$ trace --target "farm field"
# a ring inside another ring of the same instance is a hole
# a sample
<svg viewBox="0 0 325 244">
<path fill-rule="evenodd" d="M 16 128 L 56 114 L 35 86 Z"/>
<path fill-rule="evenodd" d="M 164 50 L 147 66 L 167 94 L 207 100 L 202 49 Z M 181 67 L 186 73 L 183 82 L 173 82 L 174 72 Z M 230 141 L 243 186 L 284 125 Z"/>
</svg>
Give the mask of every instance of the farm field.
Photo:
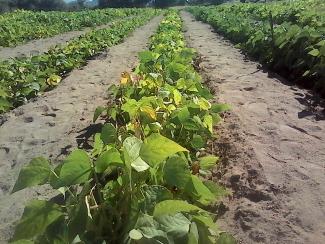
<svg viewBox="0 0 325 244">
<path fill-rule="evenodd" d="M 244 4 L 246 5 L 234 4 L 220 5 L 216 7 L 193 7 L 188 10 L 198 18 L 212 25 L 216 31 L 225 36 L 250 55 L 290 80 L 303 85 L 309 88 L 313 88 L 325 96 L 325 42 L 324 38 L 325 32 L 325 2 L 316 0 L 304 1 L 288 1 L 284 4 L 281 2 L 272 2 L 265 4 Z"/>
<path fill-rule="evenodd" d="M 199 244 L 268 243 L 322 243 L 324 239 L 325 173 L 325 128 L 324 71 L 325 67 L 323 2 L 318 0 L 262 3 L 229 3 L 213 6 L 196 6 L 168 9 L 138 8 L 91 10 L 76 12 L 41 12 L 21 11 L 0 15 L 0 26 L 17 28 L 15 45 L 6 50 L 12 55 L 44 42 L 38 52 L 29 57 L 14 56 L 0 60 L 0 243 L 195 243 Z M 31 28 L 21 29 L 20 21 L 39 22 L 39 29 L 55 27 L 53 33 L 44 32 L 42 36 L 36 36 Z M 73 26 L 60 28 L 64 21 L 70 21 Z M 88 25 L 94 27 L 77 32 Z M 30 39 L 22 31 L 31 32 Z M 6 22 L 11 17 L 13 26 Z"/>
</svg>

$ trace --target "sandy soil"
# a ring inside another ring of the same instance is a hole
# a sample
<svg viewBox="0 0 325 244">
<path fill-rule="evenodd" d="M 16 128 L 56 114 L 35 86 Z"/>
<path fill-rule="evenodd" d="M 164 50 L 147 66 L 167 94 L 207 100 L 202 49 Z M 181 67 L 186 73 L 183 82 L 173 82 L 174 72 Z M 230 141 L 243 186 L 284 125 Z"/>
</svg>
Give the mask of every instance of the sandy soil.
<svg viewBox="0 0 325 244">
<path fill-rule="evenodd" d="M 89 32 L 93 30 L 108 28 L 112 23 L 104 25 L 98 26 L 94 28 L 86 28 L 82 30 L 68 32 L 56 35 L 52 37 L 34 40 L 28 42 L 14 47 L 0 47 L 0 60 L 5 60 L 10 58 L 21 57 L 26 57 L 39 55 L 44 53 L 48 51 L 52 47 L 60 44 L 64 44 L 72 39 L 80 36 Z"/>
<path fill-rule="evenodd" d="M 119 81 L 121 72 L 130 70 L 137 64 L 137 53 L 146 48 L 148 39 L 154 32 L 161 18 L 156 16 L 150 23 L 138 29 L 121 44 L 110 48 L 109 50 L 88 63 L 82 70 L 74 70 L 58 87 L 35 100 L 8 113 L 0 122 L 0 243 L 6 243 L 12 234 L 14 223 L 21 216 L 24 204 L 30 199 L 37 197 L 42 198 L 52 195 L 46 188 L 38 187 L 21 191 L 10 196 L 10 191 L 17 177 L 21 167 L 37 156 L 43 156 L 55 161 L 59 160 L 70 151 L 80 145 L 88 135 L 89 130 L 96 130 L 97 126 L 91 122 L 95 108 L 106 103 L 105 96 L 108 85 Z"/>
<path fill-rule="evenodd" d="M 217 169 L 214 173 L 214 178 L 223 182 L 234 190 L 234 197 L 225 203 L 229 209 L 219 222 L 222 227 L 232 233 L 242 243 L 275 243 L 318 244 L 325 243 L 325 115 L 324 110 L 320 105 L 323 101 L 307 91 L 298 88 L 271 73 L 261 70 L 258 64 L 249 60 L 237 49 L 230 43 L 212 31 L 208 25 L 196 21 L 187 13 L 183 13 L 186 35 L 190 46 L 198 50 L 202 57 L 200 67 L 209 84 L 218 94 L 218 101 L 233 104 L 233 110 L 226 115 L 225 121 L 219 129 L 220 138 L 217 144 L 225 165 L 223 178 Z"/>
</svg>

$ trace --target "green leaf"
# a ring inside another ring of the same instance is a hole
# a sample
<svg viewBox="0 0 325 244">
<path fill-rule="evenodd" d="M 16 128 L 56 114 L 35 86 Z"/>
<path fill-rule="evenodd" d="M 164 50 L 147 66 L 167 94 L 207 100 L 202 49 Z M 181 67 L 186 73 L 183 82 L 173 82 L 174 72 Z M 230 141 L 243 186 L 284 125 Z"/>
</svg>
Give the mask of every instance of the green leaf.
<svg viewBox="0 0 325 244">
<path fill-rule="evenodd" d="M 231 110 L 231 106 L 227 104 L 213 104 L 211 107 L 211 111 L 215 113 L 219 113 Z"/>
<path fill-rule="evenodd" d="M 144 203 L 141 209 L 142 209 L 143 212 L 146 213 L 152 214 L 154 208 L 156 204 L 162 201 L 172 199 L 173 197 L 172 193 L 165 187 L 164 186 L 156 185 L 147 185 L 143 187 L 143 194 L 145 198 Z"/>
<path fill-rule="evenodd" d="M 4 112 L 8 111 L 12 106 L 13 108 L 13 106 L 9 101 L 2 97 L 0 97 L 0 112 Z"/>
<path fill-rule="evenodd" d="M 166 158 L 175 154 L 178 152 L 184 151 L 188 151 L 188 150 L 171 140 L 159 134 L 155 133 L 148 137 L 146 141 L 142 146 L 140 151 L 140 155 L 142 159 L 152 166 L 161 162 L 166 159 Z"/>
<path fill-rule="evenodd" d="M 141 63 L 155 62 L 158 58 L 160 55 L 156 53 L 149 51 L 144 51 L 139 53 L 139 58 Z"/>
<path fill-rule="evenodd" d="M 48 160 L 45 159 L 41 157 L 37 158 L 34 158 L 28 165 L 21 169 L 17 180 L 12 191 L 12 193 L 24 189 L 24 188 L 44 184 L 48 182 L 51 171 L 50 166 Z"/>
<path fill-rule="evenodd" d="M 183 158 L 174 156 L 168 159 L 164 167 L 164 178 L 167 184 L 172 187 L 176 186 L 177 187 L 181 189 L 184 189 L 185 187 L 191 179 L 191 175 L 188 164 Z"/>
<path fill-rule="evenodd" d="M 30 240 L 27 240 L 23 239 L 21 240 L 16 241 L 12 242 L 9 243 L 13 244 L 34 244 L 34 241 Z"/>
<path fill-rule="evenodd" d="M 166 200 L 159 203 L 155 206 L 154 213 L 153 212 L 154 217 L 158 217 L 164 215 L 173 215 L 177 213 L 184 212 L 188 213 L 193 212 L 198 212 L 202 211 L 205 212 L 204 210 L 194 205 L 190 204 L 185 201 L 179 200 Z"/>
<path fill-rule="evenodd" d="M 312 56 L 317 57 L 319 54 L 320 53 L 318 49 L 314 49 L 309 52 L 307 53 Z"/>
<path fill-rule="evenodd" d="M 192 222 L 190 228 L 190 230 L 188 236 L 188 240 L 187 244 L 199 244 L 199 235 L 197 227 L 195 222 Z"/>
<path fill-rule="evenodd" d="M 97 107 L 94 113 L 93 120 L 93 122 L 97 122 L 96 121 L 99 117 L 106 109 L 105 107 L 100 106 L 98 107 Z"/>
<path fill-rule="evenodd" d="M 115 143 L 117 138 L 117 133 L 116 129 L 113 125 L 109 123 L 110 124 L 105 124 L 103 128 L 102 129 L 101 134 L 101 138 L 105 145 L 112 143 Z"/>
<path fill-rule="evenodd" d="M 101 138 L 101 134 L 100 133 L 96 133 L 94 136 L 94 142 L 93 146 L 92 155 L 93 157 L 98 155 L 101 154 L 104 146 L 104 144 Z"/>
<path fill-rule="evenodd" d="M 139 111 L 140 105 L 135 99 L 126 99 L 126 102 L 122 105 L 121 109 L 129 114 L 130 119 L 132 119 L 137 115 Z"/>
<path fill-rule="evenodd" d="M 177 116 L 180 122 L 182 123 L 186 121 L 190 118 L 190 113 L 187 107 L 183 107 L 185 108 L 180 109 L 177 114 Z"/>
<path fill-rule="evenodd" d="M 88 181 L 91 171 L 91 163 L 90 159 L 85 151 L 81 150 L 74 150 L 63 162 L 59 174 L 58 186 L 60 187 L 65 186 L 69 186 L 79 184 Z"/>
<path fill-rule="evenodd" d="M 141 157 L 137 157 L 131 164 L 131 167 L 137 171 L 137 172 L 141 172 L 146 170 L 151 167 L 146 163 L 146 162 L 141 159 Z"/>
<path fill-rule="evenodd" d="M 226 196 L 231 195 L 231 191 L 230 193 L 229 190 L 223 186 L 215 182 L 209 181 L 205 181 L 204 184 L 213 194 L 216 200 L 221 199 L 221 198 Z"/>
<path fill-rule="evenodd" d="M 62 210 L 60 206 L 54 203 L 49 202 L 40 200 L 33 200 L 26 206 L 23 215 L 16 228 L 13 240 L 28 239 L 35 237 L 37 235 L 41 234 L 45 231 L 47 227 L 63 215 Z"/>
<path fill-rule="evenodd" d="M 123 165 L 123 162 L 121 158 L 120 154 L 118 150 L 114 148 L 111 149 L 101 154 L 97 159 L 95 163 L 95 169 L 96 173 L 103 173 L 111 164 L 115 163 Z"/>
<path fill-rule="evenodd" d="M 196 134 L 194 134 L 192 140 L 191 139 L 191 144 L 193 147 L 194 148 L 198 150 L 199 149 L 203 148 L 205 146 L 205 142 L 201 136 Z"/>
<path fill-rule="evenodd" d="M 129 233 L 129 237 L 133 240 L 139 240 L 143 238 L 143 236 L 141 232 L 135 229 L 132 229 Z"/>
<path fill-rule="evenodd" d="M 168 235 L 173 237 L 173 239 L 180 238 L 184 236 L 189 232 L 191 221 L 188 220 L 184 215 L 180 213 L 176 213 L 175 215 L 163 215 L 155 218 L 156 221 L 160 224 L 160 228 L 168 234 Z"/>
<path fill-rule="evenodd" d="M 231 235 L 227 233 L 224 232 L 220 234 L 217 240 L 216 244 L 237 244 L 237 242 L 235 238 Z"/>
<path fill-rule="evenodd" d="M 194 175 L 191 175 L 191 177 L 192 181 L 186 186 L 185 191 L 188 193 L 195 199 L 199 202 L 204 205 L 206 205 L 212 202 L 215 198 L 214 194 L 209 190 L 209 188 L 204 185 L 201 179 Z"/>
<path fill-rule="evenodd" d="M 219 157 L 210 155 L 208 156 L 207 156 L 199 158 L 200 166 L 201 169 L 205 170 L 209 170 L 213 168 L 215 166 L 219 159 Z"/>
<path fill-rule="evenodd" d="M 136 137 L 132 136 L 125 139 L 123 143 L 123 148 L 124 156 L 126 163 L 138 172 L 146 171 L 149 167 L 149 165 L 144 161 L 142 159 L 139 155 L 141 147 L 143 143 L 141 140 Z"/>
</svg>

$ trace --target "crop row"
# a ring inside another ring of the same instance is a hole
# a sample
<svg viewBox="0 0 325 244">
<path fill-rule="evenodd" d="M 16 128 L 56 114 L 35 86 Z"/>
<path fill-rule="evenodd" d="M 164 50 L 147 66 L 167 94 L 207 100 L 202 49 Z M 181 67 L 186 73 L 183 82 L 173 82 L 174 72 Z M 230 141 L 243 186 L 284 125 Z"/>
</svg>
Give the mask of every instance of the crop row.
<svg viewBox="0 0 325 244">
<path fill-rule="evenodd" d="M 259 3 L 231 4 L 222 5 L 217 7 L 219 12 L 231 12 L 234 14 L 240 14 L 257 21 L 268 21 L 270 17 L 270 11 L 275 24 L 281 24 L 285 22 L 289 22 L 292 24 L 296 24 L 303 27 L 307 25 L 316 28 L 325 27 L 325 17 L 323 13 L 325 6 L 324 1 L 320 0 L 297 0 L 295 1 L 282 1 L 281 3 L 274 1 L 263 3 L 259 2 Z M 212 9 L 215 7 L 211 7 Z"/>
<path fill-rule="evenodd" d="M 118 18 L 126 17 L 137 13 L 139 11 L 135 9 L 106 9 L 102 10 L 90 10 L 78 12 L 42 12 L 22 11 L 18 11 L 6 15 L 0 16 L 0 46 L 10 47 L 30 40 L 48 37 L 68 31 L 77 30 L 87 27 L 91 27 L 106 24 Z"/>
<path fill-rule="evenodd" d="M 258 22 L 253 16 L 246 13 L 246 4 L 235 4 L 237 11 L 233 11 L 230 5 L 221 5 L 213 8 L 205 7 L 194 7 L 189 9 L 197 18 L 212 25 L 217 31 L 237 44 L 242 49 L 252 56 L 270 67 L 277 72 L 295 82 L 303 85 L 309 88 L 314 88 L 323 95 L 325 95 L 325 30 L 322 24 L 311 26 L 298 25 L 290 22 L 284 22 L 280 24 L 276 24 L 273 19 L 272 8 L 275 4 L 269 5 L 255 4 L 255 8 L 257 8 L 269 15 L 268 19 L 260 19 Z M 299 14 L 303 17 L 304 12 Z"/>
<path fill-rule="evenodd" d="M 110 27 L 105 29 L 95 30 L 84 35 L 69 42 L 63 46 L 57 46 L 46 53 L 41 55 L 28 58 L 23 58 L 7 60 L 0 63 L 0 113 L 7 111 L 12 108 L 20 105 L 28 99 L 35 96 L 39 93 L 54 87 L 60 82 L 63 75 L 75 68 L 84 64 L 88 58 L 97 54 L 105 49 L 122 41 L 124 37 L 137 27 L 142 25 L 158 13 L 157 10 L 149 9 L 139 9 L 137 13 L 134 17 L 129 18 L 112 23 Z"/>
<path fill-rule="evenodd" d="M 106 119 L 101 132 L 94 135 L 93 150 L 88 153 L 82 150 L 73 151 L 60 165 L 53 170 L 46 159 L 38 158 L 22 169 L 13 190 L 14 192 L 27 187 L 49 183 L 54 189 L 59 189 L 65 196 L 65 202 L 60 204 L 49 201 L 34 200 L 26 208 L 21 220 L 17 226 L 13 240 L 33 240 L 37 243 L 53 243 L 55 239 L 63 243 L 183 243 L 211 244 L 236 243 L 232 237 L 218 230 L 211 215 L 203 208 L 215 202 L 228 193 L 222 186 L 208 180 L 202 180 L 201 176 L 207 174 L 210 169 L 216 165 L 218 158 L 206 151 L 207 140 L 213 136 L 213 125 L 220 120 L 219 113 L 228 109 L 227 105 L 210 103 L 208 99 L 212 97 L 209 91 L 201 82 L 201 78 L 192 65 L 195 54 L 194 50 L 186 48 L 182 28 L 181 19 L 176 11 L 170 11 L 158 27 L 158 31 L 151 39 L 150 50 L 140 53 L 140 63 L 133 74 L 123 73 L 119 87 L 114 85 L 109 88 L 111 103 L 106 107 L 98 107 L 94 115 L 94 122 L 101 116 Z"/>
</svg>

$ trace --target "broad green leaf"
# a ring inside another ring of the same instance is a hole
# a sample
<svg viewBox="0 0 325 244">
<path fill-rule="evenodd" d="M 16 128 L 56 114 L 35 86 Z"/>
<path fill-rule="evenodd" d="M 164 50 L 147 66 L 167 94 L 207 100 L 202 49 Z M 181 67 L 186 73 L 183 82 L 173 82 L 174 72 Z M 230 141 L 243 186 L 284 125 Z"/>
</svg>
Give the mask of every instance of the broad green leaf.
<svg viewBox="0 0 325 244">
<path fill-rule="evenodd" d="M 205 170 L 209 170 L 213 168 L 215 166 L 219 159 L 219 157 L 210 155 L 208 156 L 206 156 L 199 158 L 200 166 L 201 169 Z"/>
<path fill-rule="evenodd" d="M 204 147 L 205 146 L 205 142 L 201 136 L 196 134 L 194 134 L 192 140 L 191 139 L 191 144 L 193 147 L 194 148 L 198 150 Z"/>
<path fill-rule="evenodd" d="M 134 118 L 138 113 L 140 106 L 140 104 L 134 99 L 126 99 L 126 102 L 122 105 L 121 109 L 129 114 L 130 119 Z"/>
<path fill-rule="evenodd" d="M 186 187 L 185 190 L 188 193 L 196 200 L 201 203 L 201 204 L 206 205 L 212 202 L 215 198 L 214 194 L 209 190 L 209 188 L 204 185 L 201 179 L 200 179 L 195 175 L 191 175 L 191 180 Z"/>
<path fill-rule="evenodd" d="M 101 134 L 101 138 L 105 145 L 115 143 L 117 138 L 117 133 L 116 129 L 113 125 L 109 123 L 110 124 L 105 124 L 102 129 Z"/>
<path fill-rule="evenodd" d="M 164 178 L 167 184 L 172 187 L 176 186 L 177 187 L 181 189 L 184 189 L 185 187 L 191 179 L 191 175 L 188 164 L 183 158 L 174 156 L 176 157 L 170 157 L 167 161 L 164 167 Z"/>
<path fill-rule="evenodd" d="M 133 229 L 129 232 L 129 237 L 133 240 L 139 240 L 143 238 L 143 235 L 142 234 L 139 230 Z"/>
<path fill-rule="evenodd" d="M 227 233 L 224 232 L 220 234 L 217 240 L 216 244 L 237 244 L 237 242 L 235 238 L 231 235 Z"/>
<path fill-rule="evenodd" d="M 9 102 L 9 101 L 2 97 L 0 97 L 0 112 L 5 112 L 7 111 L 13 106 L 12 103 Z"/>
<path fill-rule="evenodd" d="M 199 244 L 199 235 L 197 227 L 195 222 L 192 222 L 190 228 L 190 230 L 188 236 L 188 240 L 187 244 Z"/>
<path fill-rule="evenodd" d="M 62 210 L 60 206 L 54 203 L 49 202 L 40 200 L 33 200 L 26 206 L 23 215 L 21 219 L 16 227 L 14 236 L 12 240 L 28 239 L 32 238 L 37 235 L 41 234 L 45 231 L 47 227 L 63 215 Z"/>
<path fill-rule="evenodd" d="M 41 157 L 37 158 L 34 158 L 28 165 L 21 169 L 17 180 L 12 191 L 13 192 L 15 192 L 25 188 L 28 187 L 44 184 L 48 182 L 50 174 L 51 174 L 51 169 L 48 160 L 45 159 Z"/>
<path fill-rule="evenodd" d="M 150 168 L 150 167 L 146 162 L 141 159 L 141 157 L 138 157 L 131 163 L 131 167 L 137 171 L 137 172 L 141 172 L 146 170 Z"/>
<path fill-rule="evenodd" d="M 178 111 L 177 116 L 180 122 L 182 123 L 186 121 L 190 118 L 190 114 L 188 108 L 186 107 L 184 107 Z"/>
<path fill-rule="evenodd" d="M 95 171 L 98 173 L 103 173 L 111 164 L 115 163 L 123 165 L 123 162 L 121 158 L 120 154 L 118 150 L 114 148 L 111 149 L 101 154 L 97 159 L 95 163 Z"/>
<path fill-rule="evenodd" d="M 188 151 L 188 150 L 171 140 L 157 133 L 153 133 L 155 134 L 150 135 L 142 146 L 140 151 L 140 155 L 142 159 L 150 165 L 152 166 L 157 164 L 161 162 L 166 159 L 166 158 L 175 154 L 178 152 L 184 151 Z"/>
<path fill-rule="evenodd" d="M 227 104 L 213 104 L 211 107 L 211 111 L 215 113 L 219 113 L 231 110 L 231 106 Z"/>
<path fill-rule="evenodd" d="M 320 53 L 318 49 L 314 49 L 309 52 L 307 53 L 312 56 L 317 57 L 319 54 Z"/>
<path fill-rule="evenodd" d="M 173 215 L 177 213 L 183 212 L 187 213 L 196 212 L 201 212 L 201 211 L 205 212 L 204 210 L 194 205 L 190 204 L 185 201 L 179 200 L 166 200 L 159 203 L 155 206 L 154 213 L 153 212 L 154 217 L 158 217 L 164 215 Z"/>
<path fill-rule="evenodd" d="M 146 171 L 149 167 L 149 165 L 144 161 L 142 159 L 139 155 L 141 147 L 143 143 L 141 140 L 133 136 L 134 137 L 129 137 L 125 139 L 123 143 L 123 147 L 124 157 L 127 164 L 129 165 L 138 172 Z"/>
<path fill-rule="evenodd" d="M 164 231 L 170 236 L 172 236 L 174 240 L 175 239 L 180 238 L 184 236 L 189 232 L 191 221 L 184 216 L 184 215 L 180 213 L 176 213 L 175 215 L 163 215 L 155 218 L 156 221 L 160 224 L 160 228 Z"/>
<path fill-rule="evenodd" d="M 30 240 L 27 240 L 23 239 L 21 240 L 16 241 L 12 242 L 9 243 L 13 244 L 34 244 L 34 241 Z"/>
<path fill-rule="evenodd" d="M 89 157 L 85 151 L 81 150 L 75 150 L 63 161 L 62 166 L 59 173 L 59 181 L 58 183 L 59 187 L 65 186 L 69 186 L 78 184 L 86 182 L 89 178 L 91 171 L 91 162 Z"/>
<path fill-rule="evenodd" d="M 94 113 L 93 120 L 93 122 L 97 122 L 96 121 L 99 117 L 106 109 L 105 107 L 100 106 L 98 107 L 97 107 Z"/>
<path fill-rule="evenodd" d="M 160 55 L 157 53 L 156 53 L 149 51 L 144 51 L 139 53 L 139 56 L 141 63 L 155 62 L 158 58 Z"/>
<path fill-rule="evenodd" d="M 101 154 L 104 146 L 104 144 L 101 138 L 101 134 L 100 133 L 96 133 L 94 136 L 94 141 L 92 153 L 92 156 L 96 156 L 100 154 Z"/>
<path fill-rule="evenodd" d="M 221 198 L 226 196 L 231 195 L 231 192 L 223 186 L 219 184 L 216 182 L 209 181 L 205 181 L 204 184 L 213 194 L 216 200 L 221 199 Z"/>
<path fill-rule="evenodd" d="M 172 193 L 165 187 L 164 186 L 156 185 L 148 185 L 143 187 L 143 194 L 145 198 L 144 203 L 142 209 L 143 212 L 147 213 L 152 214 L 154 208 L 156 204 L 160 202 L 165 200 L 172 199 L 173 197 Z"/>
</svg>

